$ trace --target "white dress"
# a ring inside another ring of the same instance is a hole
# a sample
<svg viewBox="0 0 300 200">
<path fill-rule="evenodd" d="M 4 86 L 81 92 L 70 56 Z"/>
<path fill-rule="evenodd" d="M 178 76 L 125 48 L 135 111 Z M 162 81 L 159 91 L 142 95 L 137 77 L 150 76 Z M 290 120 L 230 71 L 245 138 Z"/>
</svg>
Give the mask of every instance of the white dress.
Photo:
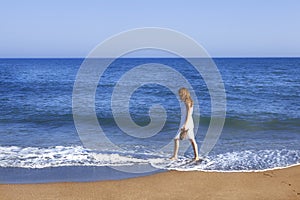
<svg viewBox="0 0 300 200">
<path fill-rule="evenodd" d="M 189 109 L 191 109 L 191 111 L 187 117 L 188 117 L 187 123 L 186 125 L 186 129 L 188 129 L 187 137 L 184 139 L 194 139 L 194 124 L 192 116 L 193 112 L 193 106 Z M 175 138 L 175 139 L 179 139 L 180 137 L 180 135 L 181 129 L 185 122 L 187 113 L 186 107 L 185 103 L 182 107 L 183 108 L 182 111 L 181 121 L 178 132 Z"/>
</svg>

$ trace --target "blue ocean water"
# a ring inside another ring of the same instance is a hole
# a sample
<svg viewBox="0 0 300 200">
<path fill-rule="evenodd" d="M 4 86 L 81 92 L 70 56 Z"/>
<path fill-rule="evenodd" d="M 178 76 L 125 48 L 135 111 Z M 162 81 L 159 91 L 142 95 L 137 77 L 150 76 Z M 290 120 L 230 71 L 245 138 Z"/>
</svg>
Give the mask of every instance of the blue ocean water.
<svg viewBox="0 0 300 200">
<path fill-rule="evenodd" d="M 300 58 L 215 58 L 214 61 L 220 72 L 225 86 L 227 102 L 226 121 L 220 138 L 214 148 L 201 164 L 185 164 L 194 156 L 191 148 L 179 155 L 179 160 L 175 162 L 168 161 L 173 151 L 163 151 L 162 147 L 171 142 L 177 132 L 181 117 L 180 104 L 175 95 L 168 88 L 158 84 L 152 84 L 142 85 L 132 93 L 129 104 L 129 111 L 133 121 L 138 125 L 145 126 L 150 122 L 149 109 L 153 104 L 161 104 L 167 112 L 167 119 L 163 128 L 160 132 L 151 137 L 145 138 L 135 138 L 123 132 L 116 123 L 111 107 L 111 100 L 114 89 L 122 75 L 137 66 L 149 63 L 157 63 L 166 65 L 176 70 L 188 80 L 198 99 L 200 111 L 200 116 L 194 116 L 194 119 L 201 119 L 196 137 L 197 143 L 201 146 L 210 121 L 211 109 L 211 99 L 205 82 L 195 69 L 186 60 L 179 58 L 121 58 L 114 61 L 106 70 L 100 79 L 95 95 L 95 110 L 100 125 L 111 142 L 121 148 L 122 151 L 110 151 L 104 147 L 96 150 L 84 147 L 81 141 L 74 124 L 72 112 L 72 95 L 75 79 L 83 59 L 0 59 L 0 168 L 33 169 L 40 169 L 54 167 L 78 166 L 83 167 L 102 167 L 136 165 L 147 163 L 156 169 L 197 170 L 214 170 L 223 171 L 242 170 L 246 171 L 270 169 L 277 167 L 285 167 L 300 163 Z M 120 103 L 120 113 L 115 114 L 122 118 L 122 103 Z M 180 87 L 174 79 L 174 87 Z M 161 77 L 166 80 L 171 77 Z"/>
</svg>

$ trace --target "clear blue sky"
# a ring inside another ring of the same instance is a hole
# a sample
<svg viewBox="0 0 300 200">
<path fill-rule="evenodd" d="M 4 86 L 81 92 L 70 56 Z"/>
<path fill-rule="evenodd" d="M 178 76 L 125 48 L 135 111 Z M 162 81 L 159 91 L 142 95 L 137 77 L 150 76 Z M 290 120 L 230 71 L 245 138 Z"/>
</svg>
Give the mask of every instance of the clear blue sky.
<svg viewBox="0 0 300 200">
<path fill-rule="evenodd" d="M 1 0 L 0 7 L 0 57 L 84 57 L 99 43 L 110 36 L 129 29 L 143 27 L 162 27 L 174 29 L 188 35 L 204 46 L 210 55 L 216 57 L 267 56 L 300 56 L 300 0 L 214 0 L 200 1 L 193 0 L 187 1 L 177 0 L 111 0 L 101 1 L 89 0 L 85 1 L 57 0 L 42 1 L 38 0 Z"/>
</svg>

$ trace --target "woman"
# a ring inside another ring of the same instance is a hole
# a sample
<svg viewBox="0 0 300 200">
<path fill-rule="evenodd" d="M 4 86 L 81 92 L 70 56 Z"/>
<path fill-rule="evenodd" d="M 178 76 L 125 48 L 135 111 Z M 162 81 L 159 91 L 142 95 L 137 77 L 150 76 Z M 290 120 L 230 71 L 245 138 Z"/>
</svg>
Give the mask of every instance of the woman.
<svg viewBox="0 0 300 200">
<path fill-rule="evenodd" d="M 196 144 L 194 133 L 194 125 L 192 116 L 193 110 L 193 101 L 187 88 L 180 88 L 178 92 L 181 100 L 185 103 L 186 112 L 185 110 L 184 115 L 184 122 L 180 127 L 178 133 L 174 139 L 174 154 L 171 158 L 172 160 L 176 160 L 178 156 L 179 143 L 179 139 L 189 139 L 193 147 L 194 153 L 194 161 L 198 161 L 199 160 L 197 143 Z"/>
</svg>

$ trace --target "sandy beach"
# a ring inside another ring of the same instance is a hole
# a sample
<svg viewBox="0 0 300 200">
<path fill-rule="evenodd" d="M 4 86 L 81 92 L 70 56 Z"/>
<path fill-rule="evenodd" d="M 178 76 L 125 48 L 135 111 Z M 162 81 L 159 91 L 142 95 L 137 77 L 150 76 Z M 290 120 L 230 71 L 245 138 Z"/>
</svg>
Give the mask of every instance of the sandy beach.
<svg viewBox="0 0 300 200">
<path fill-rule="evenodd" d="M 232 200 L 237 199 L 268 199 L 277 200 L 275 199 L 293 200 L 300 199 L 300 166 L 289 167 L 289 168 L 273 170 L 261 172 L 231 172 L 226 173 L 216 172 L 187 172 L 171 171 L 143 177 L 112 181 L 87 182 L 83 183 L 78 182 L 37 184 L 0 184 L 0 195 L 2 200 L 15 199 L 228 199 Z"/>
</svg>

